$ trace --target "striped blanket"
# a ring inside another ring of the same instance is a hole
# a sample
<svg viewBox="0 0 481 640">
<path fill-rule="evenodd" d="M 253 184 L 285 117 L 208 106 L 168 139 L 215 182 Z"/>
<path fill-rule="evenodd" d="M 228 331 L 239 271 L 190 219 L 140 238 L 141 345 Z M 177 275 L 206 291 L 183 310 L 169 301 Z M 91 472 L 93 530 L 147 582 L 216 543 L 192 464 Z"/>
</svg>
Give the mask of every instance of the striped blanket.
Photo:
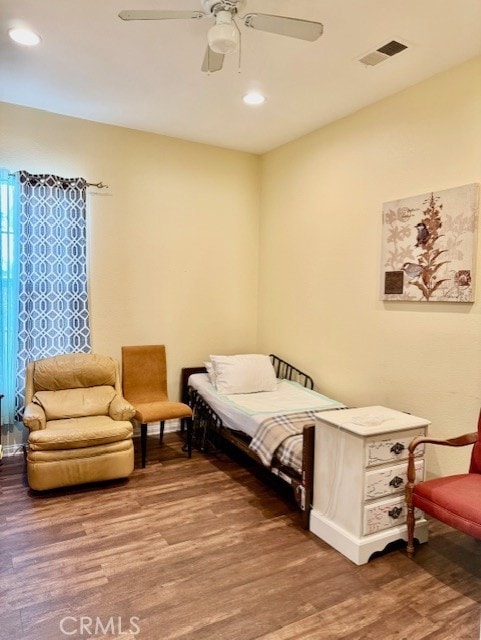
<svg viewBox="0 0 481 640">
<path fill-rule="evenodd" d="M 305 411 L 269 417 L 260 424 L 249 446 L 260 458 L 263 464 L 270 467 L 275 456 L 285 465 L 298 470 L 302 469 L 302 432 L 304 426 L 314 424 L 316 411 Z"/>
</svg>

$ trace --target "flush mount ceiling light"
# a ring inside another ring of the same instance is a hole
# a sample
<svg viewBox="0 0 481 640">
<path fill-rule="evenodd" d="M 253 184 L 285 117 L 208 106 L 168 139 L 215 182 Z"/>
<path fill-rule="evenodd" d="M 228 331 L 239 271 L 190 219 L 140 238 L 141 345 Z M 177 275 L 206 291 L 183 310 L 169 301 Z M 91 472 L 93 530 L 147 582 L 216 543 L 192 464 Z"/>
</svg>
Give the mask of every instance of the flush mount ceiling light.
<svg viewBox="0 0 481 640">
<path fill-rule="evenodd" d="M 253 105 L 251 106 L 263 104 L 265 101 L 265 96 L 258 92 L 251 92 L 247 94 L 243 97 L 244 104 Z"/>
<path fill-rule="evenodd" d="M 8 31 L 9 37 L 17 43 L 27 46 L 34 46 L 39 44 L 40 38 L 37 34 L 30 30 L 22 28 L 13 28 Z"/>
</svg>

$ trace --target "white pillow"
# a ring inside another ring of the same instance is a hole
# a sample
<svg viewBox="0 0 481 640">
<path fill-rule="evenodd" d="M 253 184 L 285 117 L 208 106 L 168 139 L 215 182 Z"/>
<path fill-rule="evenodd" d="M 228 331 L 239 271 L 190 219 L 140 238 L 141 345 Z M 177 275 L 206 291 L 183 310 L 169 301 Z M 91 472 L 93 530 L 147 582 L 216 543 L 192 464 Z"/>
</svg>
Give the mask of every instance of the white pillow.
<svg viewBox="0 0 481 640">
<path fill-rule="evenodd" d="M 215 386 L 220 393 L 228 394 L 251 393 L 265 391 L 276 391 L 276 375 L 269 356 L 260 354 L 244 354 L 229 356 L 215 355 L 209 356 L 213 365 L 215 374 Z"/>
<path fill-rule="evenodd" d="M 216 385 L 216 378 L 214 368 L 212 362 L 203 362 L 204 366 L 206 369 L 208 375 L 209 381 L 215 388 Z"/>
</svg>

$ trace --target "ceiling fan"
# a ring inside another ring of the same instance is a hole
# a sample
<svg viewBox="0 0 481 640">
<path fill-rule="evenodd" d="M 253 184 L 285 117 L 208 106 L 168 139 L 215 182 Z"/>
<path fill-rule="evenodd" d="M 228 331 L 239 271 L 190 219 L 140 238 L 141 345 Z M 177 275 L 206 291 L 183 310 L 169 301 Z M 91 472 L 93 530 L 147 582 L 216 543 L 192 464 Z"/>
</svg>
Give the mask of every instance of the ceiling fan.
<svg viewBox="0 0 481 640">
<path fill-rule="evenodd" d="M 119 12 L 119 17 L 124 21 L 141 20 L 170 20 L 174 19 L 187 20 L 200 20 L 204 18 L 214 18 L 215 23 L 208 32 L 208 43 L 202 66 L 202 71 L 211 73 L 222 69 L 225 55 L 232 52 L 240 45 L 240 32 L 236 19 L 239 10 L 244 4 L 246 0 L 200 0 L 203 10 L 128 10 Z M 315 41 L 323 34 L 323 25 L 317 22 L 282 16 L 258 13 L 249 13 L 240 18 L 246 27 L 258 30 L 292 37 L 308 41 Z"/>
</svg>

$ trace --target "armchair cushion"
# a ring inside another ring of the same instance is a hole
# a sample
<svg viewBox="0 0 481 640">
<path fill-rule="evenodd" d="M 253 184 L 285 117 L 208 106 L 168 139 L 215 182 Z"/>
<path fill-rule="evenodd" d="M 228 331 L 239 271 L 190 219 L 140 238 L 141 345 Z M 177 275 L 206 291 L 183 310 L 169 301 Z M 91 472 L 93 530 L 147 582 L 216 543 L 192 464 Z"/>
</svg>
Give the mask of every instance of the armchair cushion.
<svg viewBox="0 0 481 640">
<path fill-rule="evenodd" d="M 192 411 L 189 406 L 183 403 L 170 401 L 162 401 L 158 402 L 154 402 L 136 403 L 136 410 L 135 417 L 139 422 L 144 423 L 154 422 L 158 420 L 168 420 L 191 417 L 192 415 Z"/>
<path fill-rule="evenodd" d="M 111 386 L 95 386 L 97 387 L 68 389 L 52 391 L 37 391 L 34 396 L 32 401 L 43 408 L 46 415 L 47 421 L 68 418 L 72 418 L 86 416 L 104 416 L 109 415 L 109 407 L 111 402 L 116 394 L 115 389 Z"/>
<path fill-rule="evenodd" d="M 116 370 L 114 361 L 109 357 L 97 354 L 67 354 L 36 361 L 34 371 L 34 386 L 36 391 L 84 388 L 99 386 L 115 386 L 117 382 Z"/>
<path fill-rule="evenodd" d="M 29 438 L 29 449 L 34 450 L 51 450 L 83 448 L 117 442 L 121 440 L 128 440 L 132 438 L 133 432 L 131 423 L 127 421 L 116 421 L 107 416 L 91 416 L 82 418 L 75 418 L 49 421 L 48 428 L 31 432 Z"/>
<path fill-rule="evenodd" d="M 30 449 L 28 456 L 29 462 L 38 469 L 42 464 L 47 463 L 51 466 L 59 463 L 72 465 L 84 462 L 88 464 L 100 461 L 109 462 L 101 465 L 102 472 L 107 472 L 112 473 L 115 469 L 118 463 L 114 460 L 118 454 L 126 455 L 130 454 L 132 443 L 130 439 L 123 440 L 106 445 L 102 445 L 87 447 L 76 449 Z M 78 471 L 70 467 L 69 472 L 70 477 Z"/>
<path fill-rule="evenodd" d="M 433 479 L 416 485 L 413 492 L 413 505 L 446 524 L 481 540 L 481 511 L 479 507 L 479 498 L 481 494 L 481 475 L 474 473 L 468 473 Z"/>
</svg>

